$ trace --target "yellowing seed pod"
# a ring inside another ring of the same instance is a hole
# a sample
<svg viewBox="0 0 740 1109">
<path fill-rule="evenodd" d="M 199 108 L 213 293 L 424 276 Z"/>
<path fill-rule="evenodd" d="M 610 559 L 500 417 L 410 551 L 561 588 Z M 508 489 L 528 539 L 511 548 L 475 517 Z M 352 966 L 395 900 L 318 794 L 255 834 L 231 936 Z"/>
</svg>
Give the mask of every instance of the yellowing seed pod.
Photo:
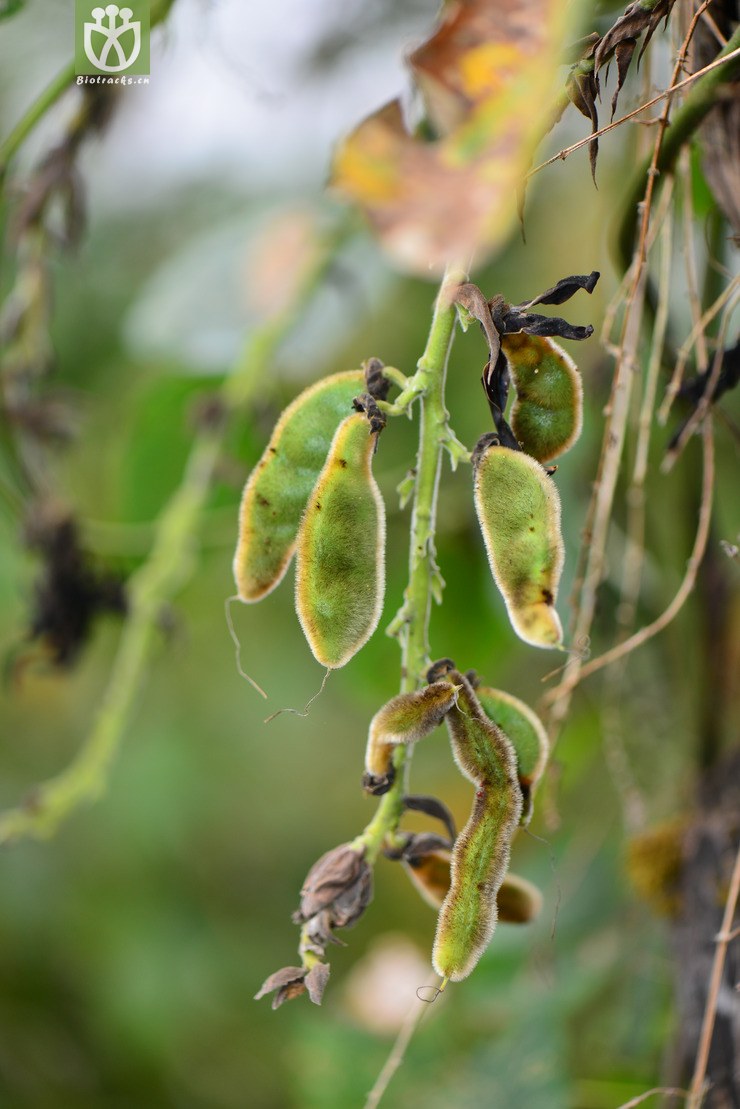
<svg viewBox="0 0 740 1109">
<path fill-rule="evenodd" d="M 563 565 L 564 552 L 560 529 L 560 501 L 556 486 L 537 461 L 523 452 L 500 446 L 497 435 L 487 434 L 480 439 L 473 453 L 475 505 L 493 576 L 504 599 L 512 626 L 519 637 L 532 645 L 545 648 L 558 647 L 562 642 L 562 628 L 554 606 Z"/>
<path fill-rule="evenodd" d="M 233 566 L 239 599 L 248 603 L 259 601 L 274 589 L 284 576 L 294 551 L 302 513 L 324 463 L 333 437 L 339 424 L 352 410 L 352 400 L 363 389 L 365 378 L 361 370 L 336 374 L 319 381 L 302 392 L 284 411 L 278 420 L 266 449 L 246 483 L 240 509 L 238 542 Z"/>
<path fill-rule="evenodd" d="M 477 686 L 475 692 L 485 713 L 500 728 L 505 732 L 511 742 L 516 754 L 519 780 L 523 797 L 522 824 L 527 825 L 531 819 L 533 791 L 544 771 L 549 753 L 549 744 L 547 734 L 540 719 L 529 706 L 509 693 L 486 686 Z"/>
<path fill-rule="evenodd" d="M 357 411 L 341 423 L 332 441 L 327 459 L 309 498 L 298 535 L 296 577 L 296 610 L 303 630 L 314 656 L 322 665 L 332 669 L 341 668 L 367 642 L 377 626 L 383 606 L 385 575 L 385 511 L 380 491 L 372 474 L 371 461 L 383 419 L 369 398 L 365 399 L 368 411 Z"/>
<path fill-rule="evenodd" d="M 435 970 L 446 980 L 460 981 L 470 974 L 491 939 L 497 919 L 497 896 L 508 868 L 511 842 L 520 820 L 522 804 L 514 749 L 506 736 L 485 714 L 468 679 L 454 669 L 447 674 L 450 681 L 461 686 L 457 700 L 445 717 L 456 762 L 464 775 L 474 782 L 476 789 L 472 814 L 456 841 L 452 852 L 450 888 L 439 914 L 432 959 Z"/>
<path fill-rule="evenodd" d="M 511 411 L 511 426 L 515 436 L 525 452 L 541 462 L 550 461 L 568 450 L 580 436 L 582 424 L 583 392 L 581 378 L 573 360 L 553 339 L 521 332 L 502 337 L 501 345 L 507 359 L 517 395 Z"/>
<path fill-rule="evenodd" d="M 417 691 L 400 694 L 390 700 L 373 718 L 370 724 L 363 781 L 363 789 L 375 796 L 383 794 L 390 788 L 395 776 L 392 758 L 394 748 L 400 744 L 410 744 L 425 737 L 438 726 L 454 701 L 459 687 L 447 681 L 437 681 Z"/>
</svg>

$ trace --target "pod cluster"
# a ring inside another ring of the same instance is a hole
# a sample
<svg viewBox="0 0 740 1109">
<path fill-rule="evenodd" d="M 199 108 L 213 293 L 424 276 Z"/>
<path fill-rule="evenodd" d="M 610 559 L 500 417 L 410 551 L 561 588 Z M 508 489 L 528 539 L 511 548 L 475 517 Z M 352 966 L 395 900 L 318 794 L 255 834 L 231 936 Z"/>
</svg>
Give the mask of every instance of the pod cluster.
<svg viewBox="0 0 740 1109">
<path fill-rule="evenodd" d="M 419 690 L 394 697 L 376 713 L 370 725 L 363 787 L 375 796 L 389 789 L 394 779 L 393 752 L 398 745 L 417 742 L 445 721 L 458 767 L 476 786 L 471 818 L 458 836 L 447 808 L 434 797 L 405 797 L 403 807 L 428 814 L 444 823 L 446 834 L 410 833 L 386 849 L 387 856 L 400 860 L 417 890 L 439 913 L 433 953 L 433 967 L 445 980 L 459 981 L 470 973 L 489 942 L 497 920 L 524 924 L 538 915 L 542 896 L 530 883 L 507 873 L 511 844 L 517 829 L 531 818 L 533 791 L 545 768 L 548 752 L 547 738 L 541 722 L 528 706 L 508 693 L 482 684 L 473 671 L 462 675 L 448 658 L 435 663 L 427 675 L 429 684 Z"/>
<path fill-rule="evenodd" d="M 238 598 L 247 603 L 259 601 L 279 584 L 296 554 L 296 612 L 315 659 L 331 670 L 342 666 L 365 644 L 377 626 L 382 610 L 385 582 L 385 510 L 381 494 L 372 472 L 372 460 L 385 420 L 376 403 L 388 394 L 380 360 L 370 359 L 363 369 L 332 375 L 306 389 L 282 412 L 265 451 L 246 483 L 242 498 L 234 570 Z"/>
</svg>

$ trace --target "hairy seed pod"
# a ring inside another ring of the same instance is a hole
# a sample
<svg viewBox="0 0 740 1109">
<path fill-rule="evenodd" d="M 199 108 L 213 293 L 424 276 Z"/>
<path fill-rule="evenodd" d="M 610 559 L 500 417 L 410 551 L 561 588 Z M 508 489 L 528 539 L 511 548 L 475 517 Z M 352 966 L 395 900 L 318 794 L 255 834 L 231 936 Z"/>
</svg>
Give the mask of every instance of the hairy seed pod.
<svg viewBox="0 0 740 1109">
<path fill-rule="evenodd" d="M 303 391 L 283 412 L 274 429 L 267 448 L 247 481 L 241 501 L 238 542 L 233 565 L 239 599 L 248 603 L 259 601 L 277 586 L 285 574 L 294 551 L 302 513 L 327 456 L 331 442 L 339 424 L 352 410 L 352 400 L 363 388 L 365 375 L 359 370 L 340 373 L 321 380 Z"/>
<path fill-rule="evenodd" d="M 477 686 L 476 694 L 487 716 L 506 733 L 516 753 L 519 781 L 523 798 L 522 824 L 527 825 L 531 819 L 533 791 L 545 768 L 549 752 L 549 742 L 544 726 L 539 718 L 529 706 L 509 693 L 486 686 Z"/>
<path fill-rule="evenodd" d="M 404 869 L 423 899 L 434 909 L 440 909 L 450 889 L 452 850 L 448 845 L 440 844 L 418 852 L 412 849 L 402 857 Z M 496 916 L 499 923 L 525 924 L 537 918 L 542 908 L 542 896 L 538 888 L 525 879 L 507 872 L 496 894 Z"/>
<path fill-rule="evenodd" d="M 573 360 L 552 338 L 521 333 L 504 336 L 501 342 L 516 389 L 517 396 L 511 411 L 511 428 L 525 452 L 543 463 L 553 459 L 570 449 L 580 436 L 582 424 L 583 392 L 581 378 Z"/>
<path fill-rule="evenodd" d="M 476 787 L 473 809 L 467 824 L 457 838 L 452 852 L 450 889 L 440 909 L 432 958 L 434 969 L 446 980 L 460 981 L 470 974 L 491 939 L 496 923 L 496 898 L 509 864 L 511 841 L 521 818 L 522 798 L 518 780 L 515 752 L 508 738 L 485 714 L 468 679 L 453 669 L 448 676 L 450 681 L 461 686 L 457 699 L 446 715 L 454 756 L 461 771 Z"/>
<path fill-rule="evenodd" d="M 391 699 L 373 718 L 370 724 L 363 781 L 363 788 L 369 793 L 376 796 L 386 793 L 393 782 L 395 775 L 392 758 L 394 748 L 400 744 L 410 744 L 422 739 L 438 726 L 454 701 L 459 687 L 447 681 L 438 681 L 414 692 L 402 693 Z"/>
<path fill-rule="evenodd" d="M 556 486 L 537 461 L 523 452 L 500 446 L 497 435 L 487 434 L 480 439 L 473 453 L 475 505 L 493 576 L 504 599 L 512 626 L 519 637 L 532 645 L 545 648 L 558 647 L 562 642 L 562 627 L 554 606 L 563 565 L 564 552 L 560 529 L 560 501 Z"/>
<path fill-rule="evenodd" d="M 298 535 L 296 578 L 296 610 L 303 630 L 314 656 L 322 665 L 332 669 L 341 668 L 367 642 L 377 626 L 382 609 L 385 580 L 385 511 L 380 491 L 372 474 L 371 462 L 383 417 L 366 397 L 365 408 L 347 417 L 340 425 L 332 441 L 326 462 L 310 495 Z"/>
</svg>

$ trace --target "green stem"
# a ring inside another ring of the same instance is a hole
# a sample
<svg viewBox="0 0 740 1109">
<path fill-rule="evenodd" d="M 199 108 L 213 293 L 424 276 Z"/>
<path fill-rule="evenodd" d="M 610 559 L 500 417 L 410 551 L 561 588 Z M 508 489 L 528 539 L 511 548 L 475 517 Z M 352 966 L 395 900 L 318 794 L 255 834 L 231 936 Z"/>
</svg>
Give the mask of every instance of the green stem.
<svg viewBox="0 0 740 1109">
<path fill-rule="evenodd" d="M 0 845 L 24 838 L 47 838 L 82 803 L 95 801 L 106 789 L 109 771 L 131 719 L 138 693 L 146 678 L 155 644 L 160 613 L 191 576 L 197 559 L 194 542 L 222 448 L 226 419 L 203 426 L 196 435 L 181 483 L 158 520 L 150 555 L 128 584 L 129 608 L 105 692 L 90 732 L 73 761 L 60 774 L 35 788 L 23 804 L 0 815 Z M 323 277 L 345 232 L 341 228 L 296 290 L 289 306 L 253 335 L 235 372 L 226 380 L 217 397 L 225 415 L 236 413 L 255 395 L 261 383 L 267 378 L 276 347 L 295 323 L 296 316 Z"/>
<path fill-rule="evenodd" d="M 711 70 L 694 84 L 664 133 L 656 168 L 657 172 L 663 176 L 672 171 L 681 148 L 685 145 L 717 102 L 717 92 L 722 84 L 735 79 L 740 72 L 740 57 L 737 56 Z M 652 158 L 650 154 L 634 174 L 623 205 L 623 214 L 619 227 L 617 239 L 618 259 L 623 271 L 627 270 L 631 262 L 639 214 L 639 206 L 644 197 Z M 721 58 L 740 48 L 740 28 L 739 26 L 717 57 Z M 656 181 L 655 196 L 661 181 L 660 176 Z"/>
<path fill-rule="evenodd" d="M 409 578 L 402 607 L 388 630 L 399 639 L 402 651 L 401 692 L 411 691 L 423 684 L 430 660 L 428 632 L 432 599 L 439 581 L 434 545 L 438 485 L 443 451 L 449 445 L 450 435 L 444 397 L 447 362 L 454 335 L 456 316 L 451 293 L 466 278 L 460 272 L 448 272 L 438 294 L 427 344 L 408 389 L 420 397 L 420 428 L 410 537 Z M 394 752 L 395 781 L 380 802 L 374 818 L 354 843 L 364 846 L 368 862 L 374 863 L 387 836 L 392 836 L 401 820 L 411 748 L 400 744 Z"/>
<path fill-rule="evenodd" d="M 71 61 L 63 68 L 30 106 L 26 112 L 0 146 L 0 180 L 5 173 L 8 163 L 31 132 L 49 110 L 72 83 L 75 75 L 75 61 Z"/>
<path fill-rule="evenodd" d="M 7 137 L 0 145 L 0 181 L 4 175 L 11 159 L 32 131 L 61 96 L 75 81 L 75 60 L 66 64 L 32 104 Z M 152 29 L 166 17 L 174 0 L 160 0 L 152 5 L 150 16 L 150 25 Z"/>
</svg>

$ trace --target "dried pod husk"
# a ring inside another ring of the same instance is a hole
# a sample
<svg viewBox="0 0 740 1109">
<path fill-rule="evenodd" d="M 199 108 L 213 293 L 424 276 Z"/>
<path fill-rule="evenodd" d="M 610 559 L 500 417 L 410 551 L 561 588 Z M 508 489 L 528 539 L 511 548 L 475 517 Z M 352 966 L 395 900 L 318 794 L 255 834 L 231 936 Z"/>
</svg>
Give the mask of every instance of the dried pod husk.
<svg viewBox="0 0 740 1109">
<path fill-rule="evenodd" d="M 299 909 L 294 916 L 295 923 L 305 923 L 321 913 L 328 913 L 330 927 L 348 927 L 360 917 L 372 898 L 372 870 L 364 856 L 364 852 L 350 844 L 343 844 L 325 853 L 311 868 L 303 884 Z"/>
<path fill-rule="evenodd" d="M 460 981 L 470 974 L 490 941 L 497 919 L 497 895 L 508 868 L 511 843 L 521 817 L 522 805 L 514 748 L 505 734 L 485 714 L 468 679 L 454 669 L 448 675 L 450 681 L 461 686 L 457 699 L 445 717 L 455 759 L 462 773 L 476 785 L 472 814 L 458 837 L 452 851 L 450 889 L 440 909 L 432 959 L 435 970 L 446 980 Z"/>
<path fill-rule="evenodd" d="M 423 899 L 434 909 L 440 909 L 449 891 L 451 880 L 452 848 L 443 842 L 419 851 L 414 843 L 402 857 L 404 869 Z M 530 881 L 508 872 L 503 879 L 496 895 L 496 914 L 498 923 L 528 924 L 540 914 L 543 901 L 541 893 Z"/>
<path fill-rule="evenodd" d="M 560 528 L 560 501 L 556 486 L 537 461 L 526 454 L 500 445 L 497 436 L 489 434 L 480 439 L 473 454 L 475 505 L 493 576 L 504 599 L 512 626 L 519 637 L 532 645 L 544 648 L 560 647 L 563 636 L 561 623 L 554 607 L 564 559 L 564 551 Z"/>
<path fill-rule="evenodd" d="M 376 796 L 383 794 L 390 788 L 395 776 L 392 758 L 394 748 L 400 744 L 410 744 L 422 739 L 438 726 L 454 701 L 458 687 L 447 681 L 440 681 L 431 684 L 418 691 L 403 693 L 393 698 L 375 714 L 370 724 L 363 781 L 363 788 L 369 793 Z"/>
<path fill-rule="evenodd" d="M 510 414 L 511 427 L 524 452 L 543 463 L 550 461 L 567 451 L 580 436 L 582 425 L 583 393 L 581 378 L 573 360 L 552 338 L 522 333 L 502 336 L 501 343 L 516 390 L 516 398 Z"/>
<path fill-rule="evenodd" d="M 378 431 L 382 425 L 382 415 L 372 408 L 368 397 L 368 410 L 355 412 L 342 422 L 333 438 L 327 459 L 309 498 L 298 535 L 296 581 L 296 610 L 304 633 L 316 660 L 330 669 L 341 668 L 364 645 L 376 629 L 382 610 L 385 581 L 385 509 L 371 466 Z"/>
<path fill-rule="evenodd" d="M 246 483 L 240 507 L 238 542 L 233 567 L 239 599 L 247 603 L 256 602 L 271 592 L 284 577 L 295 549 L 302 514 L 326 458 L 338 425 L 352 410 L 352 399 L 363 389 L 365 377 L 361 370 L 332 375 L 308 387 L 284 410 L 275 427 L 266 449 Z"/>
<path fill-rule="evenodd" d="M 511 742 L 516 754 L 519 780 L 523 798 L 522 824 L 527 825 L 531 819 L 533 792 L 546 767 L 549 751 L 549 742 L 544 726 L 539 718 L 529 706 L 509 693 L 486 686 L 476 686 L 476 694 L 482 707 L 490 719 L 505 732 Z"/>
</svg>

